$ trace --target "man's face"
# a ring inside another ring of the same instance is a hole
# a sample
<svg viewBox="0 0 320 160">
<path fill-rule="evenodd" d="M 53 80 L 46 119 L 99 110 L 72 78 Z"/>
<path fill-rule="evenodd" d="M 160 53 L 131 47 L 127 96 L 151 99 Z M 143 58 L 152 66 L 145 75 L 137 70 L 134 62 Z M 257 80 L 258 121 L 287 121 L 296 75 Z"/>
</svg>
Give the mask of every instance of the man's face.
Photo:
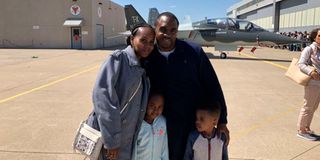
<svg viewBox="0 0 320 160">
<path fill-rule="evenodd" d="M 174 49 L 178 30 L 178 27 L 177 23 L 175 19 L 164 15 L 159 18 L 156 25 L 156 38 L 158 46 L 161 51 L 170 51 Z"/>
</svg>

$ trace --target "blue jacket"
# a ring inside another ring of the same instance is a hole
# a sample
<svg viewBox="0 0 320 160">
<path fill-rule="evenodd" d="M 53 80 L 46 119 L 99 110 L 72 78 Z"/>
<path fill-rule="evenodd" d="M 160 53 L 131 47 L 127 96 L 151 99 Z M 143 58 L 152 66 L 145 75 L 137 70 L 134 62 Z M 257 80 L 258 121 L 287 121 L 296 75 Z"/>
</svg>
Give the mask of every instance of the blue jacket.
<svg viewBox="0 0 320 160">
<path fill-rule="evenodd" d="M 204 137 L 197 131 L 193 131 L 195 132 L 190 133 L 187 144 L 184 160 L 228 160 L 228 154 L 227 147 L 225 144 L 226 138 L 224 134 L 221 134 L 221 136 L 219 139 L 215 131 L 213 134 L 213 137 L 209 139 Z"/>
<path fill-rule="evenodd" d="M 196 107 L 204 101 L 216 100 L 220 102 L 221 106 L 221 115 L 218 123 L 227 124 L 227 110 L 222 90 L 216 74 L 208 58 L 202 48 L 198 45 L 183 41 L 177 39 L 174 52 L 169 55 L 168 59 L 159 53 L 157 46 L 155 48 L 148 58 L 144 63 L 146 70 L 151 82 L 151 86 L 157 90 L 162 90 L 165 98 L 165 104 L 163 114 L 165 117 L 167 122 L 168 138 L 170 160 L 181 160 L 183 157 L 188 136 L 191 131 L 195 130 L 195 115 Z"/>
<path fill-rule="evenodd" d="M 161 115 L 154 120 L 153 124 L 150 124 L 144 121 L 142 123 L 137 139 L 135 147 L 135 160 L 169 160 L 168 149 L 167 135 L 166 124 L 165 118 Z"/>
<path fill-rule="evenodd" d="M 109 58 L 103 63 L 99 72 L 96 83 L 93 90 L 93 102 L 94 106 L 93 113 L 89 116 L 88 123 L 91 126 L 101 131 L 104 144 L 104 148 L 108 149 L 111 148 L 120 148 L 119 155 L 119 160 L 127 160 L 131 159 L 134 142 L 140 126 L 143 120 L 147 103 L 150 85 L 144 69 L 142 67 L 131 46 L 129 46 L 124 50 L 117 50 L 111 54 Z M 138 88 L 138 92 L 137 92 L 120 116 L 120 112 L 133 94 L 137 88 Z M 141 80 L 142 84 L 139 88 L 138 87 Z"/>
</svg>

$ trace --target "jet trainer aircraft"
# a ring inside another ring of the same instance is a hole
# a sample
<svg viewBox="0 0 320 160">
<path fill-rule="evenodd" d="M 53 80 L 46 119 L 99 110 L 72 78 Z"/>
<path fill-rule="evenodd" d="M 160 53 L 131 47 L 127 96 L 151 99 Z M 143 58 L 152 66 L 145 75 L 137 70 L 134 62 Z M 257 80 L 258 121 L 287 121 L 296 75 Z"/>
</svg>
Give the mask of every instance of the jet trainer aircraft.
<svg viewBox="0 0 320 160">
<path fill-rule="evenodd" d="M 227 18 L 214 18 L 210 19 L 207 19 L 189 24 L 183 24 L 179 25 L 177 37 L 186 41 L 190 41 L 201 45 L 202 46 L 214 46 L 216 50 L 220 51 L 220 58 L 224 59 L 228 55 L 223 51 L 237 51 L 238 46 L 240 46 L 239 52 L 243 49 L 242 46 L 271 46 L 294 43 L 302 43 L 302 41 L 278 34 L 270 32 L 260 27 L 253 23 L 246 20 L 241 19 Z M 125 5 L 125 11 L 127 22 L 127 29 L 138 23 L 146 23 L 132 5 Z M 154 22 L 156 18 L 159 14 L 156 8 L 151 8 L 149 14 L 149 22 Z M 153 23 L 150 25 L 154 25 Z"/>
</svg>

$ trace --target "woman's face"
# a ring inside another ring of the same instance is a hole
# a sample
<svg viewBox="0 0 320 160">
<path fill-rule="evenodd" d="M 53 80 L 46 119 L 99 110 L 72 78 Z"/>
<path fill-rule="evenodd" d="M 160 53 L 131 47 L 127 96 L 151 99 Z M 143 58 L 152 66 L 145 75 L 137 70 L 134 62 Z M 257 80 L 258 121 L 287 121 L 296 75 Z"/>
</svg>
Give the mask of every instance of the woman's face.
<svg viewBox="0 0 320 160">
<path fill-rule="evenodd" d="M 155 34 L 153 30 L 149 27 L 139 27 L 137 32 L 135 36 L 132 36 L 131 41 L 132 46 L 138 58 L 144 58 L 148 56 L 150 54 L 154 47 Z"/>
<path fill-rule="evenodd" d="M 315 38 L 315 42 L 319 44 L 320 44 L 320 30 L 319 30 L 316 37 Z"/>
</svg>

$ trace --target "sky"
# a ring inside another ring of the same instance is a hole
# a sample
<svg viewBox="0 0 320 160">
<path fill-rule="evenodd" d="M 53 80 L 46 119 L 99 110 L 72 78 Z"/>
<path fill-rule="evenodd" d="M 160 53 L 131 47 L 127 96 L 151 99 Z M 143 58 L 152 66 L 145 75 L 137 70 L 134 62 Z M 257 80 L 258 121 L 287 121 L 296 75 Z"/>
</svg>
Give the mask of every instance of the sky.
<svg viewBox="0 0 320 160">
<path fill-rule="evenodd" d="M 157 8 L 160 13 L 166 11 L 172 12 L 176 15 L 182 25 L 184 21 L 185 23 L 187 17 L 190 16 L 192 22 L 202 20 L 206 18 L 204 17 L 211 18 L 219 18 L 226 17 L 227 9 L 234 4 L 242 0 L 179 0 L 173 1 L 175 0 L 112 0 L 113 2 L 123 6 L 128 4 L 132 4 L 142 17 L 147 21 L 148 19 L 149 8 Z"/>
</svg>

